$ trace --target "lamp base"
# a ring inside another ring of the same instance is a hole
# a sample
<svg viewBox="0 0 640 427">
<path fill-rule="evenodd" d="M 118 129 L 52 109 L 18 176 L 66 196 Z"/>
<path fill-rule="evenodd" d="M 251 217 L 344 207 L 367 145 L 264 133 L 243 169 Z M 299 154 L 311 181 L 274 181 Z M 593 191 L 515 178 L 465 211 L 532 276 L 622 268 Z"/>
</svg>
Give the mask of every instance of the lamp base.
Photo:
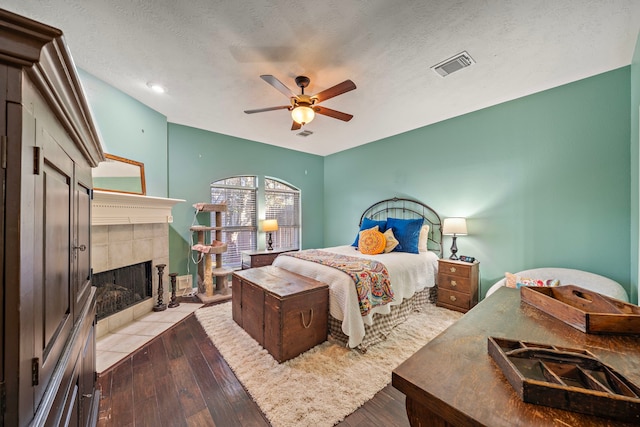
<svg viewBox="0 0 640 427">
<path fill-rule="evenodd" d="M 267 248 L 265 249 L 269 250 L 273 250 L 273 248 L 272 243 L 273 245 L 272 237 L 272 233 L 270 232 L 268 233 Z"/>
<path fill-rule="evenodd" d="M 451 260 L 459 260 L 458 256 L 456 254 L 458 249 L 457 246 L 456 242 L 457 236 L 453 235 L 452 240 L 452 245 L 450 249 L 451 253 L 450 257 L 448 258 Z"/>
</svg>

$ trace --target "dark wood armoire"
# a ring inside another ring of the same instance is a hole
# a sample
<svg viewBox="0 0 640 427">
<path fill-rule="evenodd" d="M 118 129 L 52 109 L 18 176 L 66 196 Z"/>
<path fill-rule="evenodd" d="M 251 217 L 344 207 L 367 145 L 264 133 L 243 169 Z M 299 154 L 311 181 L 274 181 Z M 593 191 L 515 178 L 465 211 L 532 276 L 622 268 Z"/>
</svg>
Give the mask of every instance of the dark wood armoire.
<svg viewBox="0 0 640 427">
<path fill-rule="evenodd" d="M 71 57 L 59 30 L 0 9 L 0 175 L 2 182 L 0 269 L 2 288 L 0 295 L 0 336 L 2 343 L 0 374 L 1 385 L 0 424 L 8 426 L 95 425 L 98 401 L 95 390 L 95 288 L 91 286 L 90 241 L 92 184 L 91 169 L 104 159 L 98 134 Z"/>
</svg>

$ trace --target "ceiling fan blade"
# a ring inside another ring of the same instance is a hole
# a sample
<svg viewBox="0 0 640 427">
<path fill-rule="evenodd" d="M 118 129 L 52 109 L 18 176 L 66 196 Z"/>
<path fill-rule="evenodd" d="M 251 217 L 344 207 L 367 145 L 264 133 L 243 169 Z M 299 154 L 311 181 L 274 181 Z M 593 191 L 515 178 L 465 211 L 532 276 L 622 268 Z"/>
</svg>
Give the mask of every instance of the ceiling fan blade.
<svg viewBox="0 0 640 427">
<path fill-rule="evenodd" d="M 256 109 L 251 110 L 247 110 L 243 111 L 247 114 L 250 114 L 262 112 L 277 110 L 284 109 L 288 109 L 290 108 L 289 104 L 284 106 L 271 107 Z"/>
<path fill-rule="evenodd" d="M 272 75 L 261 75 L 260 77 L 266 82 L 271 85 L 279 91 L 289 98 L 295 98 L 298 96 L 275 77 Z"/>
<path fill-rule="evenodd" d="M 352 90 L 356 89 L 356 86 L 354 82 L 350 80 L 345 80 L 345 81 L 332 87 L 320 92 L 310 97 L 317 100 L 316 102 L 321 102 L 336 96 Z"/>
<path fill-rule="evenodd" d="M 301 125 L 295 121 L 294 122 L 293 120 L 291 129 L 292 131 L 296 130 L 299 130 L 301 127 Z"/>
<path fill-rule="evenodd" d="M 314 106 L 313 108 L 316 113 L 338 119 L 346 122 L 350 121 L 353 117 L 353 115 L 334 110 L 325 107 L 319 106 Z"/>
</svg>

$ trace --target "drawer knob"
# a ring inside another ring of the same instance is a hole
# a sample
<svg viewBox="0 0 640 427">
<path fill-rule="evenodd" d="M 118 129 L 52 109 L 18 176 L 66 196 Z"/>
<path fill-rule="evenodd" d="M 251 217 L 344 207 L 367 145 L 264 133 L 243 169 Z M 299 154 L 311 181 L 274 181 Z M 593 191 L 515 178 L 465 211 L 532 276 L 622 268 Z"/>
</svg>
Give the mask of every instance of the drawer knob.
<svg viewBox="0 0 640 427">
<path fill-rule="evenodd" d="M 450 282 L 452 287 L 456 287 L 457 286 L 457 282 L 455 280 L 451 280 L 451 282 Z"/>
<path fill-rule="evenodd" d="M 456 296 L 452 295 L 449 297 L 451 301 L 455 302 L 457 300 Z"/>
<path fill-rule="evenodd" d="M 456 272 L 456 268 L 454 267 L 450 267 L 450 271 L 451 273 L 455 273 Z"/>
</svg>

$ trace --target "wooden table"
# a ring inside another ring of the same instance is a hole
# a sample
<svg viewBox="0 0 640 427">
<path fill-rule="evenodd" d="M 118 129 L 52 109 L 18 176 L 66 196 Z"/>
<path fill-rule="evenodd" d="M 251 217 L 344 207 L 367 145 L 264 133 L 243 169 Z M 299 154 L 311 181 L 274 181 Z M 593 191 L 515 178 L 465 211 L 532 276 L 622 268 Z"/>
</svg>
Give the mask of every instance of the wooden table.
<svg viewBox="0 0 640 427">
<path fill-rule="evenodd" d="M 487 351 L 487 337 L 491 336 L 557 345 L 573 348 L 585 348 L 633 382 L 640 386 L 640 336 L 609 336 L 585 334 L 527 304 L 520 302 L 519 290 L 504 287 L 483 301 L 448 329 L 430 342 L 392 372 L 392 385 L 406 395 L 407 412 L 411 426 L 489 426 L 493 427 L 536 426 L 572 427 L 605 426 L 617 427 L 631 425 L 603 418 L 522 402 Z"/>
</svg>

